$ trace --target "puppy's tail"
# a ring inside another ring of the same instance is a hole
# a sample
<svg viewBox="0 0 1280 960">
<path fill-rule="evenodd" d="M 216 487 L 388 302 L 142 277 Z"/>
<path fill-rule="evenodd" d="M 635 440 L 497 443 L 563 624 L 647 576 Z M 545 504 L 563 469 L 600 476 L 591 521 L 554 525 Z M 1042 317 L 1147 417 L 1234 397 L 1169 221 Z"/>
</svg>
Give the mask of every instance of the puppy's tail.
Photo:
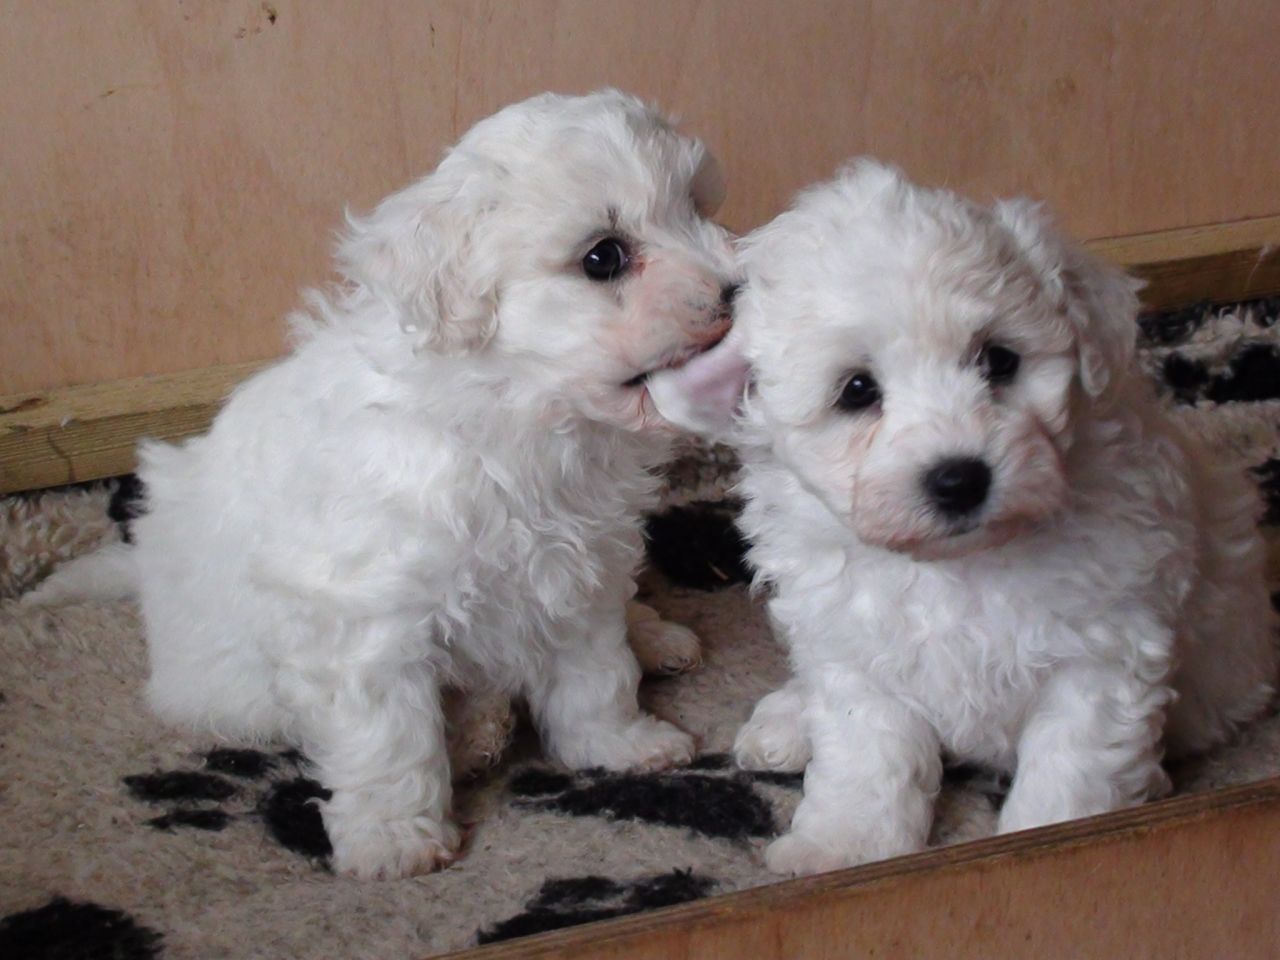
<svg viewBox="0 0 1280 960">
<path fill-rule="evenodd" d="M 78 601 L 122 599 L 136 595 L 138 587 L 138 576 L 132 546 L 122 543 L 116 543 L 72 560 L 59 568 L 36 588 L 19 597 L 19 605 L 25 607 L 52 606 Z"/>
</svg>

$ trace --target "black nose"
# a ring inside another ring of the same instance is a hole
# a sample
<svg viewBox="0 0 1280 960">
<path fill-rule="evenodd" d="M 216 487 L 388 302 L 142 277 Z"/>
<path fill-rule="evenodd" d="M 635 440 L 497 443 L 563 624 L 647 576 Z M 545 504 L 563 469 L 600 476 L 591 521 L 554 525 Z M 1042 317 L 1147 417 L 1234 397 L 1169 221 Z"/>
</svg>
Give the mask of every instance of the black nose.
<svg viewBox="0 0 1280 960">
<path fill-rule="evenodd" d="M 741 282 L 736 282 L 724 285 L 721 289 L 721 304 L 726 307 L 731 307 L 742 286 Z"/>
<path fill-rule="evenodd" d="M 985 501 L 991 485 L 991 470 L 983 461 L 972 458 L 957 458 L 943 461 L 926 472 L 923 479 L 923 484 L 933 504 L 945 513 L 958 515 L 973 511 Z"/>
</svg>

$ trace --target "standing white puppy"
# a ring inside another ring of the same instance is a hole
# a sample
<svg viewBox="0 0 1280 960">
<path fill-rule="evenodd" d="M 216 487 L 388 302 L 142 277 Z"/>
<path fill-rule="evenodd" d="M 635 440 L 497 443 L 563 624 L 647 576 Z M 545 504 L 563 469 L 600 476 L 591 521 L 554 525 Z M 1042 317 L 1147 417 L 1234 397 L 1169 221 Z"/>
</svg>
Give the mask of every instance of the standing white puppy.
<svg viewBox="0 0 1280 960">
<path fill-rule="evenodd" d="M 300 742 L 333 797 L 322 808 L 338 870 L 362 876 L 398 877 L 446 864 L 457 851 L 440 695 L 442 684 L 494 686 L 526 697 L 549 754 L 572 767 L 659 768 L 691 758 L 692 738 L 637 708 L 638 665 L 627 645 L 626 609 L 641 552 L 640 511 L 652 503 L 672 429 L 651 409 L 646 375 L 681 363 L 719 340 L 729 328 L 731 254 L 725 232 L 704 219 L 722 197 L 716 166 L 699 142 L 678 135 L 665 119 L 632 97 L 609 91 L 578 98 L 544 95 L 510 107 L 473 127 L 430 176 L 385 200 L 368 218 L 353 220 L 337 256 L 346 283 L 332 295 L 312 295 L 291 356 L 238 387 L 207 435 L 177 446 L 149 443 L 140 451 L 147 512 L 135 522 L 136 545 L 71 564 L 30 602 L 139 587 L 151 662 L 149 700 L 163 717 L 236 737 L 290 736 Z"/>
<path fill-rule="evenodd" d="M 796 678 L 760 703 L 736 743 L 742 765 L 806 770 L 805 793 L 789 832 L 769 846 L 766 862 L 777 872 L 804 874 L 920 850 L 927 841 L 945 753 L 1014 774 L 998 828 L 1013 831 L 1135 804 L 1166 789 L 1161 750 L 1198 750 L 1220 741 L 1269 701 L 1276 665 L 1254 492 L 1240 471 L 1222 468 L 1168 419 L 1130 367 L 1136 337 L 1134 283 L 1058 237 L 1037 207 L 1022 201 L 980 208 L 947 192 L 914 187 L 893 170 L 863 161 L 799 197 L 792 209 L 745 241 L 746 276 L 734 335 L 755 373 L 736 436 L 744 462 L 744 528 L 760 578 L 775 591 L 768 610 L 791 653 Z"/>
</svg>

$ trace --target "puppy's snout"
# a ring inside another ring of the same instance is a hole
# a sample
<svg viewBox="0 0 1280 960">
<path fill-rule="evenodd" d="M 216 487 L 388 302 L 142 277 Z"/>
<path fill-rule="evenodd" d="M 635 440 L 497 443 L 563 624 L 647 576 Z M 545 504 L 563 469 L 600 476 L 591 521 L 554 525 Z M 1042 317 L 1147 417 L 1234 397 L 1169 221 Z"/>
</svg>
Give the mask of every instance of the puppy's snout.
<svg viewBox="0 0 1280 960">
<path fill-rule="evenodd" d="M 922 482 L 931 503 L 944 513 L 951 515 L 961 515 L 969 513 L 978 508 L 986 500 L 991 484 L 991 470 L 984 461 L 974 458 L 954 458 L 940 462 L 925 473 Z"/>
</svg>

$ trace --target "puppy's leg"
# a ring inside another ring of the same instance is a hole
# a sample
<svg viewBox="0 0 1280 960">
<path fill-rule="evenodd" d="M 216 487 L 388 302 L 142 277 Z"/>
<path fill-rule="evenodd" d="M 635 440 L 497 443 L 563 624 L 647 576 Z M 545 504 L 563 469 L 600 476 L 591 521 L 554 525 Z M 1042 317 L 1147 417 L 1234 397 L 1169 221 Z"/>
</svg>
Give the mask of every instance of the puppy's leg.
<svg viewBox="0 0 1280 960">
<path fill-rule="evenodd" d="M 365 670 L 352 669 L 339 676 L 333 689 L 325 689 L 325 700 L 307 712 L 303 739 L 306 752 L 317 768 L 321 782 L 333 792 L 321 810 L 333 850 L 333 866 L 337 871 L 368 879 L 391 879 L 434 870 L 451 862 L 460 842 L 457 827 L 450 821 L 451 785 L 440 691 L 433 673 L 421 665 L 381 664 Z"/>
<path fill-rule="evenodd" d="M 942 768 L 938 738 L 926 720 L 899 700 L 885 695 L 859 677 L 815 679 L 818 689 L 807 713 L 814 752 L 806 772 L 804 796 L 794 815 L 790 832 L 773 842 L 765 851 L 766 866 L 775 873 L 800 875 L 822 872 L 917 851 L 925 847 L 933 815 L 933 802 L 940 783 Z"/>
<path fill-rule="evenodd" d="M 1063 669 L 1049 680 L 1018 741 L 1018 768 L 998 822 L 999 831 L 1005 833 L 1098 814 L 1138 803 L 1167 791 L 1169 782 L 1160 764 L 1159 741 L 1168 694 L 1165 689 L 1123 672 L 1081 665 Z"/>
<path fill-rule="evenodd" d="M 478 776 L 494 766 L 510 743 L 515 724 L 510 694 L 500 689 L 475 688 L 466 690 L 450 689 L 444 693 L 444 709 L 447 721 L 449 761 L 453 780 L 459 782 Z"/>
<path fill-rule="evenodd" d="M 553 645 L 542 674 L 531 681 L 527 690 L 530 707 L 548 753 L 571 768 L 601 767 L 614 770 L 631 769 L 655 770 L 689 762 L 695 751 L 692 737 L 672 725 L 642 713 L 636 698 L 641 669 L 627 643 L 623 605 L 595 612 L 577 626 L 574 637 L 562 637 Z"/>
<path fill-rule="evenodd" d="M 700 640 L 695 633 L 682 625 L 662 619 L 658 612 L 648 605 L 633 600 L 627 603 L 626 614 L 628 640 L 644 674 L 680 674 L 692 670 L 701 664 Z"/>
<path fill-rule="evenodd" d="M 805 685 L 798 677 L 792 677 L 783 687 L 767 695 L 758 702 L 750 718 L 740 730 L 735 740 L 734 751 L 738 765 L 744 769 L 796 772 L 803 771 L 810 758 L 810 744 L 803 717 L 808 695 Z"/>
</svg>

